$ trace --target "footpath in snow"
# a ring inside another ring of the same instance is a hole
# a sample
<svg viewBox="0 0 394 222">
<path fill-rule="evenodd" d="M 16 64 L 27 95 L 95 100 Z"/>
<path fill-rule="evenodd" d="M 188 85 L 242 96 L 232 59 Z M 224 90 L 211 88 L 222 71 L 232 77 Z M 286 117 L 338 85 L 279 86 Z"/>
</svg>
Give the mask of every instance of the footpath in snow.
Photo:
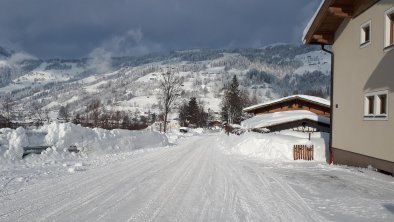
<svg viewBox="0 0 394 222">
<path fill-rule="evenodd" d="M 286 149 L 286 139 L 290 140 L 290 135 L 265 135 L 250 133 L 241 136 L 217 134 L 181 137 L 177 139 L 177 145 L 168 146 L 168 139 L 152 139 L 152 146 L 146 145 L 151 142 L 137 137 L 133 132 L 104 131 L 90 134 L 95 142 L 84 146 L 89 151 L 75 156 L 60 158 L 62 146 L 69 146 L 65 142 L 57 143 L 51 152 L 58 152 L 57 156 L 30 157 L 25 160 L 16 160 L 0 170 L 0 221 L 191 221 L 394 221 L 394 178 L 368 169 L 362 169 L 340 166 L 330 166 L 321 160 L 311 162 L 290 160 L 285 152 L 281 154 L 273 148 Z M 153 149 L 141 149 L 137 151 L 132 139 L 128 143 L 123 143 L 122 133 L 135 136 L 134 141 L 143 140 L 140 144 Z M 107 154 L 94 154 L 93 148 L 111 146 Z M 258 146 L 263 150 L 272 147 L 271 151 L 261 152 Z M 103 143 L 104 138 L 110 139 L 108 144 Z M 45 139 L 51 134 L 48 129 Z M 53 126 L 61 130 L 63 126 Z M 154 134 L 158 138 L 164 135 Z M 39 160 L 46 164 L 39 165 Z M 85 129 L 89 131 L 101 131 Z"/>
</svg>

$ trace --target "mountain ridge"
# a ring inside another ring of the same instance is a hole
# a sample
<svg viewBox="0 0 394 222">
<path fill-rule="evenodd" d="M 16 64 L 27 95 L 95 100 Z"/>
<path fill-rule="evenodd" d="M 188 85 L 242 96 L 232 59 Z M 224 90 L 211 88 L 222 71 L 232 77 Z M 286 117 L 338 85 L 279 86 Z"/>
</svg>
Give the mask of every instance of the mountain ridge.
<svg viewBox="0 0 394 222">
<path fill-rule="evenodd" d="M 61 106 L 69 105 L 73 113 L 81 112 L 93 99 L 100 99 L 107 109 L 124 110 L 131 112 L 160 112 L 161 107 L 157 100 L 158 92 L 157 88 L 161 73 L 171 66 L 185 78 L 183 98 L 185 100 L 193 96 L 197 98 L 204 103 L 206 107 L 217 113 L 220 109 L 220 98 L 224 84 L 234 75 L 238 75 L 241 88 L 248 91 L 251 98 L 256 97 L 258 102 L 296 93 L 320 93 L 322 97 L 327 97 L 329 84 L 329 56 L 315 47 L 309 47 L 297 44 L 277 44 L 259 49 L 198 49 L 149 54 L 141 57 L 114 57 L 101 61 L 94 58 L 70 59 L 50 59 L 46 60 L 36 59 L 23 60 L 16 64 L 7 64 L 7 59 L 0 60 L 4 64 L 0 71 L 0 77 L 5 77 L 0 84 L 0 97 L 11 95 L 19 110 L 27 110 L 32 102 L 38 102 L 42 107 L 51 111 L 54 118 Z M 103 73 L 98 73 L 96 68 L 103 64 L 109 64 L 107 71 Z M 25 111 L 24 116 L 29 114 Z"/>
</svg>

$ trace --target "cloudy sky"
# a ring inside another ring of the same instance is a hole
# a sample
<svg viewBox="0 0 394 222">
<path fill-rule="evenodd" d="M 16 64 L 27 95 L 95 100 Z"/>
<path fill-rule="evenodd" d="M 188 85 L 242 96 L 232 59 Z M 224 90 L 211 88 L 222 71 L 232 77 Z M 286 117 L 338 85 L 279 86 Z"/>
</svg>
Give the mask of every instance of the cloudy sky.
<svg viewBox="0 0 394 222">
<path fill-rule="evenodd" d="M 301 37 L 304 27 L 320 3 L 320 0 L 0 0 L 0 45 L 13 49 L 27 52 L 41 58 L 59 57 L 64 58 L 75 58 L 87 56 L 92 53 L 105 51 L 117 56 L 128 55 L 142 55 L 150 52 L 199 48 L 223 48 L 260 47 L 268 44 L 280 42 L 300 42 Z"/>
</svg>

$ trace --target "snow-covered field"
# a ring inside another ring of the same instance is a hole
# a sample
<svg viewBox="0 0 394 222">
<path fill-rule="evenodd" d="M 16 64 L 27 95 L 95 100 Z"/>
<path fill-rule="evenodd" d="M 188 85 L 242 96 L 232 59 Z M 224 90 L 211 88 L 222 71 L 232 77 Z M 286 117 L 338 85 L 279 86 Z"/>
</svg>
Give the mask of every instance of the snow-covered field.
<svg viewBox="0 0 394 222">
<path fill-rule="evenodd" d="M 292 161 L 288 154 L 290 144 L 304 142 L 303 134 L 287 132 L 283 134 L 261 134 L 249 133 L 239 136 L 220 133 L 205 133 L 200 129 L 184 135 L 174 133 L 167 136 L 152 131 L 133 132 L 116 130 L 112 131 L 93 129 L 87 129 L 70 124 L 52 124 L 39 129 L 34 133 L 27 133 L 20 129 L 13 132 L 2 130 L 0 136 L 1 151 L 0 178 L 0 221 L 208 221 L 394 221 L 394 178 L 368 169 L 355 168 L 343 166 L 330 166 L 321 159 L 325 154 L 317 152 L 314 161 Z M 17 158 L 16 152 L 24 144 L 43 143 L 45 142 L 54 146 L 43 155 L 29 156 L 22 160 Z M 325 141 L 321 135 L 316 134 L 311 142 L 322 151 L 326 149 Z M 71 155 L 63 150 L 71 144 L 84 148 L 77 154 Z M 6 155 L 8 149 L 13 151 L 15 159 L 11 161 L 10 155 Z"/>
</svg>

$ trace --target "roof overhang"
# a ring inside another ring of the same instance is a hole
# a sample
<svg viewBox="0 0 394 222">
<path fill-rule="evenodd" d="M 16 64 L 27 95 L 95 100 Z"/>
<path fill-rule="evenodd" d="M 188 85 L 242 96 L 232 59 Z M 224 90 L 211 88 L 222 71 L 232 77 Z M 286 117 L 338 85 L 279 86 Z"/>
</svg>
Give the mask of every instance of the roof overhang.
<svg viewBox="0 0 394 222">
<path fill-rule="evenodd" d="M 321 5 L 310 24 L 305 33 L 303 40 L 304 44 L 319 44 L 332 45 L 334 42 L 335 33 L 343 21 L 348 18 L 353 18 L 357 16 L 380 0 L 325 0 Z"/>
</svg>

